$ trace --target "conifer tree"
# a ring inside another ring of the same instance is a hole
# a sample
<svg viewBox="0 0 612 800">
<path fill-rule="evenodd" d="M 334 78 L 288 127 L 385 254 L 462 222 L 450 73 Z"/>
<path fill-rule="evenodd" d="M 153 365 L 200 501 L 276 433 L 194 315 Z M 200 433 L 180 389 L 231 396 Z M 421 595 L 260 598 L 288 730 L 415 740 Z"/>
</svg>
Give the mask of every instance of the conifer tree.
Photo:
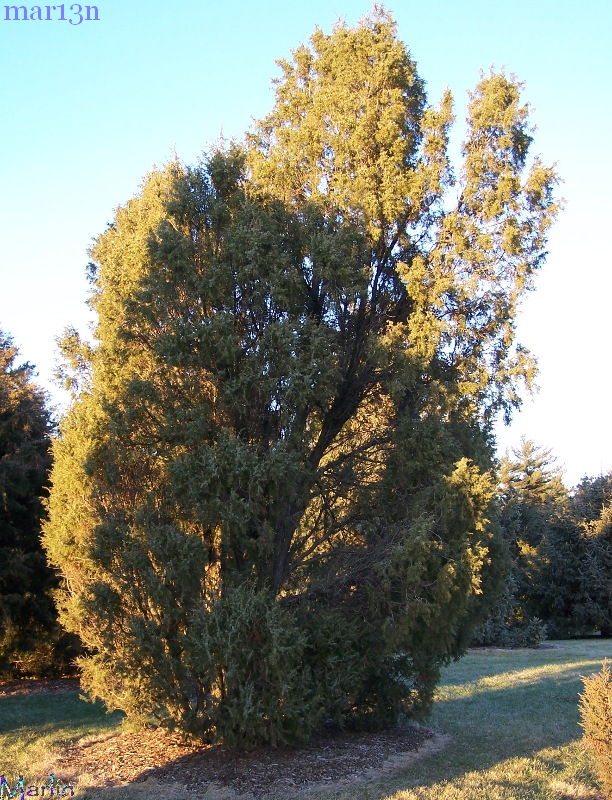
<svg viewBox="0 0 612 800">
<path fill-rule="evenodd" d="M 586 603 L 587 613 L 585 622 L 586 632 L 590 632 L 593 627 L 599 630 L 603 636 L 612 637 L 612 473 L 592 477 L 584 477 L 572 493 L 571 504 L 573 513 L 581 528 L 585 540 L 586 562 L 585 567 L 581 572 L 582 593 L 587 599 Z"/>
<path fill-rule="evenodd" d="M 507 476 L 504 508 L 501 517 L 502 523 L 514 546 L 514 573 L 517 577 L 516 605 L 520 616 L 527 621 L 533 615 L 545 621 L 550 637 L 562 637 L 590 634 L 598 630 L 605 635 L 609 628 L 611 616 L 612 574 L 612 554 L 609 537 L 610 524 L 609 477 L 585 478 L 570 495 L 564 487 L 558 470 L 554 468 L 551 453 L 536 447 L 530 442 L 523 442 L 520 452 L 515 453 L 516 461 L 507 463 L 505 470 Z"/>
<path fill-rule="evenodd" d="M 529 596 L 530 605 L 538 614 L 547 618 L 552 636 L 562 637 L 593 634 L 598 631 L 605 636 L 612 634 L 612 506 L 604 506 L 596 520 L 589 521 L 567 513 L 551 525 L 538 548 L 537 563 Z"/>
<path fill-rule="evenodd" d="M 536 445 L 532 441 L 523 439 L 519 448 L 513 451 L 512 456 L 503 458 L 500 465 L 498 490 L 500 507 L 500 522 L 506 545 L 510 566 L 500 598 L 490 614 L 475 631 L 474 644 L 513 647 L 538 645 L 546 636 L 546 626 L 537 614 L 543 611 L 534 601 L 535 585 L 539 579 L 541 554 L 538 547 L 549 532 L 553 519 L 560 519 L 568 510 L 568 494 L 563 484 L 561 471 L 555 466 L 552 452 Z"/>
<path fill-rule="evenodd" d="M 569 508 L 569 494 L 563 482 L 562 473 L 555 463 L 555 458 L 550 450 L 539 446 L 527 439 L 523 439 L 520 446 L 513 453 L 513 458 L 503 458 L 500 469 L 500 486 L 504 510 L 503 518 L 506 528 L 510 531 L 518 549 L 526 550 L 537 547 L 552 517 L 561 517 Z"/>
<path fill-rule="evenodd" d="M 594 477 L 585 476 L 573 490 L 571 500 L 571 505 L 574 515 L 586 523 L 591 523 L 598 519 L 606 507 L 612 505 L 612 472 Z"/>
<path fill-rule="evenodd" d="M 36 670 L 41 667 L 42 652 L 55 625 L 56 614 L 50 592 L 56 581 L 54 574 L 47 565 L 40 541 L 40 527 L 51 462 L 50 453 L 51 420 L 43 392 L 32 383 L 33 369 L 31 365 L 17 363 L 18 351 L 8 336 L 0 331 L 0 672 L 15 674 Z"/>
<path fill-rule="evenodd" d="M 587 540 L 587 556 L 588 568 L 585 572 L 588 583 L 588 589 L 595 626 L 600 632 L 602 636 L 612 637 L 612 502 L 602 507 L 599 518 L 592 524 L 586 526 Z"/>
<path fill-rule="evenodd" d="M 295 742 L 327 718 L 368 725 L 427 710 L 441 665 L 461 653 L 481 612 L 483 594 L 497 581 L 494 553 L 499 544 L 493 512 L 491 420 L 518 405 L 517 386 L 531 377 L 532 361 L 514 341 L 515 308 L 544 255 L 545 233 L 556 212 L 551 196 L 554 172 L 537 161 L 527 171 L 528 122 L 517 84 L 501 73 L 482 78 L 471 99 L 465 153 L 453 208 L 446 197 L 455 181 L 445 152 L 453 104 L 447 93 L 438 109 L 427 104 L 423 83 L 389 16 L 380 10 L 353 29 L 340 24 L 330 36 L 319 31 L 283 65 L 274 108 L 241 145 L 213 154 L 196 168 L 174 163 L 148 177 L 140 194 L 123 208 L 93 249 L 93 302 L 99 318 L 94 349 L 84 347 L 71 335 L 64 344 L 82 385 L 57 441 L 46 547 L 67 580 L 61 619 L 84 639 L 90 654 L 83 662 L 85 686 L 109 705 L 232 744 Z"/>
</svg>

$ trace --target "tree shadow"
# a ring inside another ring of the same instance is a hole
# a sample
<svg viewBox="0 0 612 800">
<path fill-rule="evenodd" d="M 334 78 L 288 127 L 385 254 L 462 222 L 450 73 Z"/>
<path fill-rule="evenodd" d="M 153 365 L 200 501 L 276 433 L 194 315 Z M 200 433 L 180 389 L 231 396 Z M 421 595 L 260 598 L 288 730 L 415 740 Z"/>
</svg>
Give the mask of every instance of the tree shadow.
<svg viewBox="0 0 612 800">
<path fill-rule="evenodd" d="M 38 694 L 29 696 L 17 695 L 0 698 L 0 734 L 14 734 L 29 728 L 35 728 L 37 732 L 48 731 L 66 726 L 75 727 L 81 724 L 109 727 L 116 725 L 122 714 L 107 714 L 102 703 L 98 701 L 94 703 L 82 701 L 79 690 L 46 695 Z"/>
</svg>

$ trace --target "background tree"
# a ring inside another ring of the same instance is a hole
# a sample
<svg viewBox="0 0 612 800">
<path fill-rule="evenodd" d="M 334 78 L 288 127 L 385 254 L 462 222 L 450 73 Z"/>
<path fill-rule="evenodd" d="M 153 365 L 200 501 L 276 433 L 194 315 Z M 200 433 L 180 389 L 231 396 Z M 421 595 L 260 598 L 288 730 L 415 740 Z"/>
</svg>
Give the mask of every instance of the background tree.
<svg viewBox="0 0 612 800">
<path fill-rule="evenodd" d="M 610 475 L 584 479 L 570 494 L 564 487 L 560 472 L 554 465 L 552 453 L 524 440 L 512 458 L 502 460 L 500 471 L 500 519 L 512 564 L 501 599 L 490 615 L 476 631 L 474 643 L 520 646 L 537 644 L 544 636 L 546 628 L 551 637 L 578 636 L 600 631 L 606 636 L 610 630 L 612 586 L 612 552 L 610 546 Z"/>
<path fill-rule="evenodd" d="M 537 446 L 532 441 L 523 439 L 519 448 L 500 462 L 498 487 L 500 508 L 500 521 L 509 557 L 510 567 L 501 597 L 489 616 L 475 632 L 474 643 L 483 645 L 514 646 L 534 646 L 546 638 L 546 626 L 540 616 L 542 609 L 534 603 L 534 585 L 541 561 L 540 544 L 548 533 L 553 520 L 564 516 L 568 509 L 568 493 L 563 483 L 561 472 L 555 465 L 551 451 Z"/>
<path fill-rule="evenodd" d="M 605 636 L 612 634 L 612 513 L 609 501 L 610 475 L 592 479 L 584 478 L 572 495 L 569 508 L 547 531 L 538 549 L 538 563 L 530 593 L 531 607 L 546 617 L 552 636 L 565 636 L 588 635 L 598 631 Z"/>
<path fill-rule="evenodd" d="M 519 448 L 512 452 L 513 458 L 503 458 L 500 467 L 500 488 L 503 507 L 503 523 L 515 543 L 518 551 L 536 548 L 543 536 L 552 517 L 563 515 L 569 504 L 569 494 L 563 482 L 562 472 L 555 464 L 555 458 L 550 450 L 538 446 L 530 440 L 523 439 Z"/>
<path fill-rule="evenodd" d="M 545 232 L 554 215 L 552 170 L 536 162 L 525 171 L 530 138 L 518 86 L 503 75 L 484 77 L 471 98 L 464 162 L 453 208 L 446 195 L 454 180 L 446 154 L 452 102 L 447 93 L 438 109 L 427 106 L 422 82 L 388 15 L 378 11 L 355 28 L 339 25 L 330 36 L 319 31 L 284 64 L 273 110 L 242 146 L 214 154 L 195 169 L 173 164 L 149 177 L 140 195 L 123 208 L 93 249 L 94 304 L 98 314 L 97 346 L 88 353 L 73 339 L 66 345 L 86 382 L 64 422 L 57 448 L 45 546 L 67 579 L 62 618 L 92 652 L 83 662 L 85 686 L 110 705 L 233 744 L 296 741 L 330 716 L 342 723 L 375 724 L 427 710 L 441 664 L 462 652 L 481 613 L 483 593 L 499 580 L 493 555 L 499 543 L 493 509 L 491 420 L 518 404 L 517 384 L 531 376 L 532 362 L 514 343 L 515 306 L 544 255 Z"/>
<path fill-rule="evenodd" d="M 587 545 L 587 568 L 584 573 L 588 576 L 588 591 L 592 606 L 595 627 L 599 630 L 602 636 L 611 637 L 612 633 L 612 503 L 608 502 L 602 506 L 598 519 L 592 523 L 586 525 Z M 610 486 L 612 476 L 608 475 L 607 479 Z"/>
<path fill-rule="evenodd" d="M 571 503 L 574 515 L 580 522 L 586 538 L 587 566 L 584 572 L 585 589 L 589 596 L 591 609 L 595 627 L 605 636 L 612 636 L 612 473 L 593 477 L 584 477 L 572 493 Z"/>
<path fill-rule="evenodd" d="M 599 518 L 606 507 L 612 504 L 612 473 L 593 477 L 585 476 L 573 490 L 571 498 L 571 506 L 575 517 L 587 523 L 595 522 Z"/>
<path fill-rule="evenodd" d="M 47 565 L 40 541 L 40 528 L 43 515 L 43 499 L 47 492 L 51 462 L 51 418 L 43 393 L 32 381 L 34 370 L 30 364 L 18 364 L 18 352 L 7 335 L 0 331 L 0 671 L 11 675 L 53 670 L 53 650 L 51 639 L 56 627 L 56 614 L 50 592 L 57 582 L 54 574 Z"/>
</svg>

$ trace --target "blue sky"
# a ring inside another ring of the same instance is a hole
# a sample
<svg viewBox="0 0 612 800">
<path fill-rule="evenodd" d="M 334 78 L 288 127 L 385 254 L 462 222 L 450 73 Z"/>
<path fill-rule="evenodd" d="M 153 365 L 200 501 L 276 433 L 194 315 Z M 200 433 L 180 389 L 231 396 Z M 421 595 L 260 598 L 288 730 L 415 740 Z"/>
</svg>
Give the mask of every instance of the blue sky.
<svg viewBox="0 0 612 800">
<path fill-rule="evenodd" d="M 151 166 L 163 164 L 174 153 L 189 163 L 221 136 L 240 137 L 254 119 L 265 114 L 272 104 L 271 80 L 278 72 L 274 62 L 309 37 L 316 25 L 328 31 L 339 17 L 353 24 L 369 10 L 369 4 L 339 0 L 314 0 L 291 7 L 273 0 L 258 3 L 152 0 L 99 0 L 99 20 L 75 25 L 60 21 L 4 21 L 4 6 L 0 4 L 0 107 L 3 121 L 0 156 L 0 328 L 12 334 L 24 357 L 37 366 L 42 384 L 60 397 L 51 384 L 56 338 L 68 324 L 87 328 L 85 268 L 89 244 L 113 217 L 114 208 L 134 194 Z M 501 449 L 517 444 L 523 434 L 554 450 L 569 482 L 612 469 L 612 428 L 609 418 L 611 380 L 608 337 L 612 291 L 608 201 L 612 171 L 609 142 L 612 119 L 612 5 L 600 1 L 520 0 L 505 3 L 453 0 L 423 3 L 394 0 L 387 4 L 435 103 L 447 85 L 455 95 L 459 138 L 468 90 L 475 86 L 481 68 L 502 67 L 525 82 L 524 95 L 537 128 L 533 150 L 549 162 L 557 162 L 565 208 L 550 237 L 549 258 L 520 314 L 519 337 L 539 358 L 541 391 L 499 436 Z"/>
</svg>

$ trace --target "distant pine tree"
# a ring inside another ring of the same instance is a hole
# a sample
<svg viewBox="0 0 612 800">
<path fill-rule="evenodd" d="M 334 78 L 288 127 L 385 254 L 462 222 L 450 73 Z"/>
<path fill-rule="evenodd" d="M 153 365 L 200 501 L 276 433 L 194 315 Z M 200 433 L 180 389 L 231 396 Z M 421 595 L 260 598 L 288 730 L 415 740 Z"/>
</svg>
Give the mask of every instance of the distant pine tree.
<svg viewBox="0 0 612 800">
<path fill-rule="evenodd" d="M 604 498 L 602 504 L 599 515 L 596 519 L 583 525 L 586 538 L 586 568 L 583 573 L 583 593 L 589 597 L 589 607 L 592 623 L 600 632 L 602 636 L 612 637 L 612 502 Z M 612 484 L 612 475 L 607 475 L 607 487 Z M 609 493 L 606 498 L 611 498 Z"/>
</svg>

